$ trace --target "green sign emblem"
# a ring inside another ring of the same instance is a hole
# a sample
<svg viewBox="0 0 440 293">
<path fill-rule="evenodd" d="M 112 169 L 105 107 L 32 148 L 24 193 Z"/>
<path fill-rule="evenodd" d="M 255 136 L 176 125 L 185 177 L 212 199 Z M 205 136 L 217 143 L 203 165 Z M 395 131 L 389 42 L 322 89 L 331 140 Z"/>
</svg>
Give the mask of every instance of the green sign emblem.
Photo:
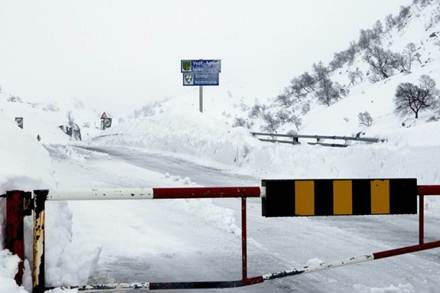
<svg viewBox="0 0 440 293">
<path fill-rule="evenodd" d="M 191 72 L 192 70 L 192 61 L 190 60 L 182 60 L 181 64 L 182 66 L 181 70 L 183 71 L 181 72 Z"/>
</svg>

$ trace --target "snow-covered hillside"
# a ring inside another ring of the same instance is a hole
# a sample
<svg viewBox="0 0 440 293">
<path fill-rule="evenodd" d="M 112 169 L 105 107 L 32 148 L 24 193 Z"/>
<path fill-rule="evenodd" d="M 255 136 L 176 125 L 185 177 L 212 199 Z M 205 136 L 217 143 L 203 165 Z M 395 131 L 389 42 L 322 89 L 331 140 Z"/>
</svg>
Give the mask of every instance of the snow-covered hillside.
<svg viewBox="0 0 440 293">
<path fill-rule="evenodd" d="M 222 97 L 210 97 L 207 93 L 207 103 L 209 107 L 204 115 L 197 113 L 196 95 L 169 99 L 148 105 L 138 111 L 119 126 L 108 132 L 120 135 L 107 138 L 114 143 L 121 142 L 135 146 L 147 146 L 153 149 L 214 159 L 228 164 L 232 162 L 241 165 L 251 151 L 261 146 L 255 146 L 254 140 L 242 129 L 275 131 L 281 133 L 296 131 L 307 134 L 345 135 L 349 136 L 361 132 L 368 136 L 377 136 L 387 139 L 391 145 L 418 145 L 423 144 L 436 145 L 440 142 L 436 137 L 428 134 L 440 128 L 440 97 L 436 96 L 437 103 L 427 110 L 421 112 L 418 120 L 409 115 L 399 115 L 395 113 L 394 97 L 398 86 L 406 82 L 417 84 L 423 75 L 428 75 L 440 86 L 440 4 L 436 1 L 415 1 L 411 7 L 402 7 L 397 16 L 390 16 L 372 29 L 363 32 L 359 41 L 350 46 L 354 50 L 350 61 L 339 56 L 349 55 L 350 49 L 335 54 L 335 59 L 328 66 L 331 70 L 328 75 L 333 83 L 345 91 L 328 106 L 318 101 L 318 89 L 303 92 L 301 97 L 295 97 L 295 88 L 288 88 L 279 96 L 288 95 L 289 104 L 280 102 L 279 97 L 271 102 L 254 105 L 249 104 L 249 97 L 237 100 L 230 96 Z M 414 44 L 410 62 L 406 60 L 406 70 L 395 68 L 388 78 L 378 78 L 365 59 L 369 49 L 361 47 L 362 42 L 367 42 L 367 47 L 379 46 L 385 50 L 407 56 L 407 44 Z M 372 126 L 360 125 L 358 115 L 367 111 L 372 119 Z M 352 79 L 353 72 L 357 72 L 356 76 Z"/>
<path fill-rule="evenodd" d="M 336 53 L 334 59 L 327 65 L 316 62 L 311 72 L 294 78 L 279 96 L 270 101 L 253 105 L 246 113 L 236 116 L 239 124 L 255 130 L 277 131 L 279 133 L 297 131 L 304 133 L 343 134 L 348 135 L 364 131 L 372 135 L 389 133 L 398 130 L 402 125 L 423 124 L 427 121 L 436 121 L 440 116 L 440 97 L 436 96 L 437 104 L 423 113 L 423 117 L 416 123 L 411 115 L 397 116 L 394 112 L 395 108 L 394 99 L 398 85 L 405 82 L 417 84 L 422 75 L 427 75 L 433 78 L 436 83 L 440 86 L 440 77 L 437 72 L 440 65 L 440 4 L 436 1 L 415 1 L 410 7 L 402 7 L 398 14 L 377 22 L 373 28 L 362 31 L 359 40 L 352 42 L 347 50 Z M 370 130 L 359 125 L 358 114 L 365 111 L 371 114 L 374 122 Z M 381 62 L 390 62 L 389 66 L 384 66 L 385 73 L 381 74 L 372 67 L 371 63 L 376 65 Z M 376 60 L 383 57 L 387 60 Z"/>
</svg>

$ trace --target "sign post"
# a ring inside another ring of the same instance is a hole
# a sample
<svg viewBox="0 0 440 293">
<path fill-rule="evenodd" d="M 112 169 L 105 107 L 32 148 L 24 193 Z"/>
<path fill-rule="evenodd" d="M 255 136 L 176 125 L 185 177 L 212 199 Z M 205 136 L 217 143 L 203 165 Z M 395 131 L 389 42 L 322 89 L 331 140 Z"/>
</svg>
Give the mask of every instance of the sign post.
<svg viewBox="0 0 440 293">
<path fill-rule="evenodd" d="M 199 86 L 199 110 L 202 114 L 203 112 L 203 86 Z"/>
<path fill-rule="evenodd" d="M 221 60 L 181 60 L 181 70 L 183 78 L 183 86 L 199 86 L 199 110 L 202 114 L 203 110 L 203 86 L 219 86 L 219 74 L 221 71 Z"/>
</svg>

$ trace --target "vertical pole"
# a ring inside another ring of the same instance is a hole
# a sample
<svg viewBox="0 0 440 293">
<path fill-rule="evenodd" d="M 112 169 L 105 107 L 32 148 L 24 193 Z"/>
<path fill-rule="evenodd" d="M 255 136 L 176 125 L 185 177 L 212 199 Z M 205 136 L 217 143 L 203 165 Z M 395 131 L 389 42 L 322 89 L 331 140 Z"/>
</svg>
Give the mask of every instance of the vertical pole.
<svg viewBox="0 0 440 293">
<path fill-rule="evenodd" d="M 15 279 L 17 285 L 21 286 L 24 268 L 24 207 L 23 192 L 19 191 L 12 191 L 6 193 L 6 211 L 5 248 L 9 250 L 12 254 L 16 254 L 20 259 L 17 273 Z"/>
<path fill-rule="evenodd" d="M 419 195 L 419 243 L 420 245 L 424 244 L 424 195 Z"/>
<path fill-rule="evenodd" d="M 203 86 L 199 86 L 199 110 L 202 114 L 203 112 Z"/>
<path fill-rule="evenodd" d="M 246 223 L 247 215 L 246 217 L 247 210 L 246 201 L 246 197 L 242 197 L 241 200 L 241 214 L 242 234 L 242 279 L 243 281 L 247 280 L 247 227 Z"/>
<path fill-rule="evenodd" d="M 44 253 L 45 247 L 45 203 L 47 198 L 48 192 L 47 190 L 40 190 L 38 191 L 34 191 L 34 207 L 33 240 L 33 256 L 32 273 L 33 289 L 32 293 L 41 293 L 45 291 L 45 257 Z"/>
</svg>

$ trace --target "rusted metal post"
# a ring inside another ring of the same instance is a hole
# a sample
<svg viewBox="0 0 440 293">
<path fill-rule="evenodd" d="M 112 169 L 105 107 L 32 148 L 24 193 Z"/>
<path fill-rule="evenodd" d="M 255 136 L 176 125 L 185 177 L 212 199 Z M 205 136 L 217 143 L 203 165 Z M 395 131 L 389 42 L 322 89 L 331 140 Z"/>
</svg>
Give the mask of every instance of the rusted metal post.
<svg viewBox="0 0 440 293">
<path fill-rule="evenodd" d="M 246 224 L 247 218 L 247 212 L 246 197 L 242 197 L 241 200 L 241 214 L 242 234 L 242 279 L 243 281 L 247 280 L 247 222 Z"/>
<path fill-rule="evenodd" d="M 21 287 L 24 268 L 24 214 L 25 216 L 24 207 L 24 193 L 21 191 L 11 191 L 6 193 L 6 211 L 5 248 L 9 250 L 13 254 L 17 255 L 20 259 L 18 267 L 18 271 L 15 277 L 16 284 Z"/>
<path fill-rule="evenodd" d="M 45 204 L 47 199 L 48 191 L 46 190 L 39 190 L 34 192 L 34 212 L 33 235 L 33 256 L 32 273 L 33 289 L 32 293 L 43 293 L 45 289 L 45 257 L 44 253 L 45 247 Z"/>
<path fill-rule="evenodd" d="M 419 195 L 419 243 L 420 245 L 424 244 L 424 195 Z"/>
</svg>

